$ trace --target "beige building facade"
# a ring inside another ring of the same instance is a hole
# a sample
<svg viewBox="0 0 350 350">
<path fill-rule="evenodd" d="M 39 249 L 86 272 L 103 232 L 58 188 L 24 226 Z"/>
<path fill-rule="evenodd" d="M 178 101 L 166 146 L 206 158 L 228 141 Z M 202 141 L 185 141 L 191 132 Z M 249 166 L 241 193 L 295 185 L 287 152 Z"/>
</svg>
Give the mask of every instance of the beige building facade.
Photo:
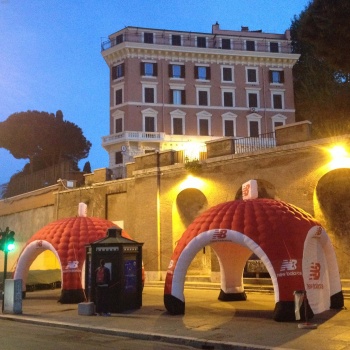
<svg viewBox="0 0 350 350">
<path fill-rule="evenodd" d="M 102 44 L 102 55 L 109 67 L 110 75 L 110 134 L 103 137 L 102 144 L 109 154 L 109 167 L 112 171 L 114 179 L 126 177 L 125 164 L 133 162 L 134 157 L 157 151 L 172 150 L 183 151 L 182 157 L 187 160 L 204 159 L 207 150 L 205 142 L 224 137 L 242 138 L 247 137 L 258 137 L 262 134 L 269 134 L 273 143 L 275 127 L 295 122 L 292 68 L 300 55 L 292 54 L 289 30 L 282 34 L 270 34 L 259 31 L 251 31 L 246 27 L 242 27 L 241 31 L 223 30 L 217 23 L 212 26 L 212 33 L 200 33 L 132 27 L 127 27 L 109 36 L 109 41 Z"/>
</svg>

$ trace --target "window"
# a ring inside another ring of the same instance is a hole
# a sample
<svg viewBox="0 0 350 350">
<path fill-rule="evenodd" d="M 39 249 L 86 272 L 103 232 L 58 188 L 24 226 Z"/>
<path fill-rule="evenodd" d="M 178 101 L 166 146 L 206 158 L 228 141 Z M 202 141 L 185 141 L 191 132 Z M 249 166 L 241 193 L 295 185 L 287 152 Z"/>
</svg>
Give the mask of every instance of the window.
<svg viewBox="0 0 350 350">
<path fill-rule="evenodd" d="M 270 52 L 279 52 L 279 44 L 276 42 L 270 42 Z"/>
<path fill-rule="evenodd" d="M 280 115 L 276 115 L 271 118 L 272 120 L 272 126 L 274 132 L 276 128 L 277 127 L 285 125 L 285 122 L 287 118 L 285 116 L 278 114 Z"/>
<path fill-rule="evenodd" d="M 224 136 L 235 136 L 234 131 L 234 120 L 224 120 Z"/>
<path fill-rule="evenodd" d="M 115 105 L 118 105 L 123 103 L 123 90 L 121 89 L 119 89 L 115 91 Z"/>
<path fill-rule="evenodd" d="M 253 108 L 257 108 L 258 106 L 258 94 L 255 92 L 248 92 L 248 107 Z"/>
<path fill-rule="evenodd" d="M 147 132 L 155 132 L 155 118 L 151 116 L 146 116 L 144 119 L 144 131 Z"/>
<path fill-rule="evenodd" d="M 261 133 L 261 119 L 262 117 L 256 114 L 252 114 L 247 116 L 248 136 L 251 137 L 259 137 L 259 136 Z"/>
<path fill-rule="evenodd" d="M 256 83 L 258 82 L 257 75 L 257 68 L 247 68 L 246 71 L 246 81 L 249 83 Z"/>
<path fill-rule="evenodd" d="M 208 91 L 204 90 L 199 90 L 198 93 L 198 105 L 204 106 L 208 106 Z"/>
<path fill-rule="evenodd" d="M 144 33 L 144 43 L 148 43 L 152 44 L 153 42 L 153 33 Z"/>
<path fill-rule="evenodd" d="M 209 120 L 207 119 L 199 119 L 199 135 L 204 136 L 209 136 Z"/>
<path fill-rule="evenodd" d="M 185 78 L 185 66 L 183 65 L 174 64 L 170 64 L 169 67 L 169 77 L 174 78 Z"/>
<path fill-rule="evenodd" d="M 259 121 L 254 120 L 250 120 L 249 123 L 249 136 L 252 137 L 258 137 L 259 135 Z"/>
<path fill-rule="evenodd" d="M 173 133 L 175 135 L 183 135 L 183 119 L 181 118 L 174 117 L 173 119 L 172 117 L 172 121 Z"/>
<path fill-rule="evenodd" d="M 234 103 L 232 102 L 234 101 L 233 98 L 233 92 L 229 91 L 224 91 L 223 94 L 223 105 L 226 107 L 233 107 Z"/>
<path fill-rule="evenodd" d="M 123 42 L 123 34 L 121 34 L 117 36 L 116 39 L 116 45 L 117 45 Z"/>
<path fill-rule="evenodd" d="M 179 105 L 184 104 L 186 103 L 185 96 L 185 90 L 175 89 L 171 89 L 170 92 L 170 103 L 175 105 Z"/>
<path fill-rule="evenodd" d="M 283 109 L 283 93 L 272 93 L 272 105 L 274 109 Z"/>
<path fill-rule="evenodd" d="M 284 71 L 278 70 L 270 70 L 269 73 L 269 77 L 270 83 L 280 84 L 284 83 Z"/>
<path fill-rule="evenodd" d="M 116 66 L 112 67 L 112 79 L 114 80 L 120 78 L 124 76 L 124 67 L 125 69 L 124 63 L 123 63 Z"/>
<path fill-rule="evenodd" d="M 224 136 L 229 137 L 236 136 L 236 123 L 237 115 L 232 113 L 233 112 L 227 112 L 222 115 L 223 137 Z"/>
<path fill-rule="evenodd" d="M 115 153 L 115 164 L 122 164 L 123 162 L 123 155 L 121 151 L 119 151 Z"/>
<path fill-rule="evenodd" d="M 175 46 L 181 46 L 181 36 L 179 35 L 172 35 L 171 38 L 171 44 Z"/>
<path fill-rule="evenodd" d="M 197 37 L 197 47 L 200 47 L 205 48 L 206 46 L 206 37 Z"/>
<path fill-rule="evenodd" d="M 123 118 L 119 118 L 115 119 L 115 133 L 119 133 L 123 131 Z"/>
<path fill-rule="evenodd" d="M 231 44 L 230 39 L 222 39 L 222 49 L 231 49 Z"/>
<path fill-rule="evenodd" d="M 153 87 L 145 87 L 144 90 L 144 102 L 147 103 L 153 103 L 155 102 L 155 98 L 154 89 Z"/>
<path fill-rule="evenodd" d="M 144 76 L 157 76 L 157 64 L 155 63 L 145 62 L 141 62 L 141 75 Z"/>
<path fill-rule="evenodd" d="M 222 67 L 222 81 L 225 82 L 233 82 L 233 67 Z"/>
<path fill-rule="evenodd" d="M 255 43 L 256 42 L 247 40 L 246 43 L 246 50 L 249 51 L 255 51 Z"/>
<path fill-rule="evenodd" d="M 148 132 L 157 132 L 157 115 L 159 113 L 155 110 L 151 108 L 148 108 L 141 111 L 142 115 L 143 131 Z"/>
<path fill-rule="evenodd" d="M 210 67 L 204 66 L 195 66 L 195 79 L 206 80 L 210 80 Z"/>
</svg>

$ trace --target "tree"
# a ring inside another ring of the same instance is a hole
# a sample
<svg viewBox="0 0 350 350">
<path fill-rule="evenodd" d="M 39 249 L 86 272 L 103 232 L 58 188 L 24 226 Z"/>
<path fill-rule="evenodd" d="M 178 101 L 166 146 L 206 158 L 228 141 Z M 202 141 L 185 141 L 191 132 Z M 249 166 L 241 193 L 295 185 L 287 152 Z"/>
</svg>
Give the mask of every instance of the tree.
<svg viewBox="0 0 350 350">
<path fill-rule="evenodd" d="M 350 130 L 350 124 L 348 118 L 350 111 L 350 85 L 346 75 L 327 58 L 322 56 L 318 52 L 317 34 L 312 42 L 310 42 L 311 33 L 309 33 L 310 27 L 306 27 L 308 22 L 306 19 L 313 18 L 314 4 L 319 0 L 315 0 L 313 4 L 310 4 L 299 16 L 294 18 L 291 27 L 292 44 L 293 52 L 302 54 L 293 69 L 296 113 L 296 120 L 310 120 L 313 124 L 314 133 L 316 137 L 324 137 L 337 134 L 348 133 Z"/>
<path fill-rule="evenodd" d="M 29 159 L 29 166 L 25 166 L 23 172 L 28 173 L 48 167 L 59 163 L 63 160 L 73 160 L 76 165 L 80 159 L 86 158 L 92 145 L 84 136 L 81 129 L 76 124 L 63 120 L 63 112 L 57 111 L 56 115 L 45 112 L 31 111 L 11 114 L 4 122 L 0 123 L 0 147 L 5 148 L 17 159 Z"/>
<path fill-rule="evenodd" d="M 315 54 L 325 60 L 336 69 L 346 73 L 350 73 L 350 62 L 349 58 L 350 46 L 350 26 L 349 22 L 350 14 L 350 0 L 314 0 L 308 7 L 301 18 L 301 38 L 315 49 Z"/>
</svg>

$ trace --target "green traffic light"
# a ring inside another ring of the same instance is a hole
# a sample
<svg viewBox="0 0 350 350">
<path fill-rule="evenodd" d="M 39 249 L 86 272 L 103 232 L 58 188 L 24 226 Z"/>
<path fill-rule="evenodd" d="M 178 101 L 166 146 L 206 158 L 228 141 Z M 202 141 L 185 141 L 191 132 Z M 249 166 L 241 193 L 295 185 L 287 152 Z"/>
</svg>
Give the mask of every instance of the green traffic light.
<svg viewBox="0 0 350 350">
<path fill-rule="evenodd" d="M 5 250 L 10 251 L 14 250 L 15 246 L 15 244 L 14 243 L 10 243 L 7 245 L 7 249 Z"/>
</svg>

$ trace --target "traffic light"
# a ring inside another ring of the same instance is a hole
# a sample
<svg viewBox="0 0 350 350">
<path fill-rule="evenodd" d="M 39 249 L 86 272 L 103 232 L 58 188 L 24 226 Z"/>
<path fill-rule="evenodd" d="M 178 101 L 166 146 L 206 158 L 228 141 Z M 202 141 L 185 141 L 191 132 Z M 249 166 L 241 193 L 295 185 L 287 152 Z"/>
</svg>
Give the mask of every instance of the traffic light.
<svg viewBox="0 0 350 350">
<path fill-rule="evenodd" d="M 15 232 L 11 231 L 8 231 L 7 236 L 6 242 L 5 245 L 5 251 L 9 252 L 10 251 L 14 250 L 15 246 L 14 241 L 15 243 L 14 234 L 15 236 Z"/>
<path fill-rule="evenodd" d="M 10 231 L 8 226 L 4 232 L 0 231 L 0 250 L 7 252 L 14 250 L 15 246 L 14 241 L 15 243 L 15 241 L 14 237 L 15 233 L 14 231 Z"/>
</svg>

